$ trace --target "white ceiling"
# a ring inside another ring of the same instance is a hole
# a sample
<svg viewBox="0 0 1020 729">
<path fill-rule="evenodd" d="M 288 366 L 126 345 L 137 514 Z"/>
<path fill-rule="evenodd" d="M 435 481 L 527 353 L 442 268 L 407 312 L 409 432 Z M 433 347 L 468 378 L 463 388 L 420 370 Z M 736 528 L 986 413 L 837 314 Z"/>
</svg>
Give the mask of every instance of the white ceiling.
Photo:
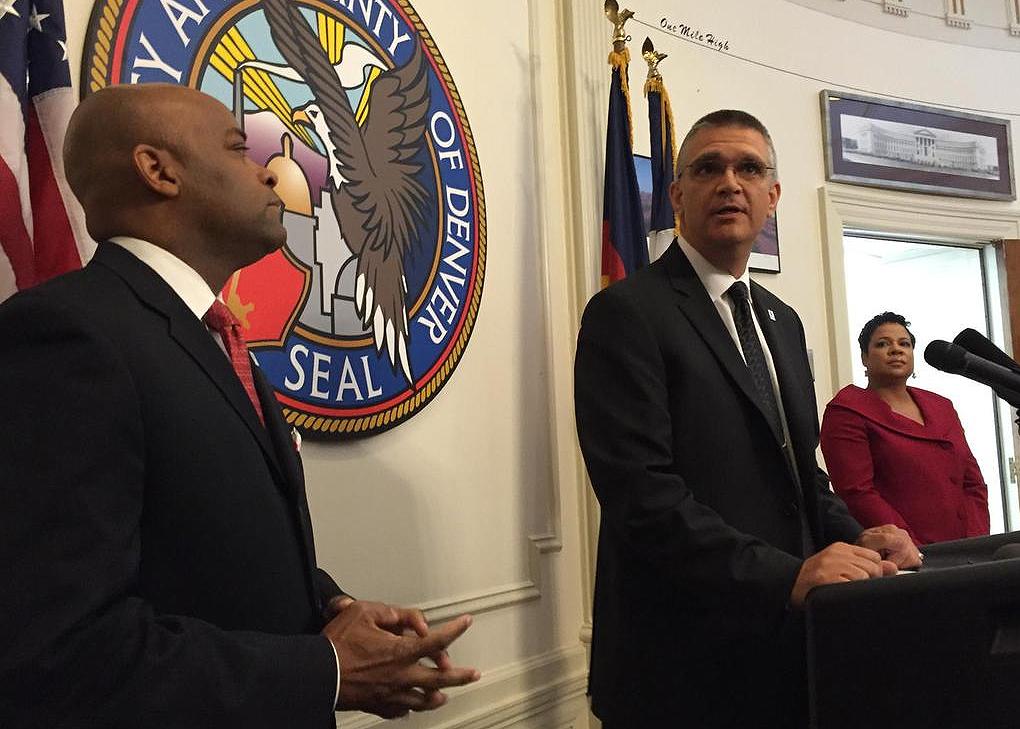
<svg viewBox="0 0 1020 729">
<path fill-rule="evenodd" d="M 1020 27 L 1016 19 L 1020 0 L 955 0 L 956 9 L 964 9 L 964 14 L 951 17 L 954 0 L 786 0 L 791 3 L 846 20 L 896 33 L 955 44 L 1007 51 L 1020 52 Z M 889 10 L 899 10 L 901 14 L 894 13 Z M 852 32 L 852 26 L 848 26 L 848 32 Z"/>
</svg>

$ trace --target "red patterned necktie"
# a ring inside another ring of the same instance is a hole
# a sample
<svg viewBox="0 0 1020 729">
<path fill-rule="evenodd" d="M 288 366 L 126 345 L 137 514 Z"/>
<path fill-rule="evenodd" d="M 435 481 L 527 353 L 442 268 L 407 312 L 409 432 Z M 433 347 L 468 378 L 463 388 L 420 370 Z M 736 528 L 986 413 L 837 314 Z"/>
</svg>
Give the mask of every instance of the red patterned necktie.
<svg viewBox="0 0 1020 729">
<path fill-rule="evenodd" d="M 234 370 L 241 382 L 263 426 L 265 421 L 258 397 L 254 387 L 254 382 L 250 359 L 245 340 L 241 331 L 241 324 L 224 303 L 217 298 L 203 318 L 203 322 L 211 329 L 220 334 L 225 350 Z"/>
</svg>

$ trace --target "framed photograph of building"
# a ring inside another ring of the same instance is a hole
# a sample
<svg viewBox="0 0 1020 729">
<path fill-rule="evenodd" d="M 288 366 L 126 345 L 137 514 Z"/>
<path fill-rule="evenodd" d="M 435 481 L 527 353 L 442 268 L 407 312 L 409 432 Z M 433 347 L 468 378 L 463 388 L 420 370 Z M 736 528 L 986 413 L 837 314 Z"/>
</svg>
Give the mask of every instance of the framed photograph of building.
<svg viewBox="0 0 1020 729">
<path fill-rule="evenodd" d="M 780 273 L 779 240 L 777 222 L 777 218 L 774 214 L 767 221 L 753 244 L 748 266 L 753 271 L 772 273 Z M 634 154 L 634 160 L 642 207 L 644 230 L 650 231 L 652 188 L 651 161 L 648 156 Z M 657 235 L 649 235 L 649 248 L 650 260 L 654 260 L 660 256 L 672 241 L 672 233 L 663 232 Z"/>
<path fill-rule="evenodd" d="M 1010 125 L 1008 120 L 884 99 L 873 98 L 823 89 L 821 99 L 827 180 L 853 184 L 946 195 L 997 200 L 1016 200 L 1011 159 Z"/>
<path fill-rule="evenodd" d="M 753 271 L 776 273 L 780 273 L 780 263 L 778 225 L 777 213 L 766 219 L 764 226 L 754 242 L 748 263 L 748 267 Z"/>
</svg>

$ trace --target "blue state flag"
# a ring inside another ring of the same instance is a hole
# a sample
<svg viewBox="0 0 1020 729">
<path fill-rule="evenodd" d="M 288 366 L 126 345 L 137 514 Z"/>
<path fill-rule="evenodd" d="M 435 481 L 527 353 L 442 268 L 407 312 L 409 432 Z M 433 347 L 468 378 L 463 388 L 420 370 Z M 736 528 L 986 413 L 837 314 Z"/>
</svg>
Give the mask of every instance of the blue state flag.
<svg viewBox="0 0 1020 729">
<path fill-rule="evenodd" d="M 648 263 L 648 250 L 642 215 L 640 195 L 634 163 L 628 78 L 629 52 L 625 49 L 620 53 L 611 53 L 612 75 L 609 103 L 604 184 L 601 281 L 603 287 L 621 279 Z"/>
<path fill-rule="evenodd" d="M 675 178 L 676 145 L 673 116 L 669 98 L 663 83 L 661 77 L 653 77 L 646 82 L 645 89 L 648 101 L 652 187 L 651 212 L 649 227 L 649 233 L 675 228 L 674 213 L 669 195 L 669 189 Z"/>
</svg>

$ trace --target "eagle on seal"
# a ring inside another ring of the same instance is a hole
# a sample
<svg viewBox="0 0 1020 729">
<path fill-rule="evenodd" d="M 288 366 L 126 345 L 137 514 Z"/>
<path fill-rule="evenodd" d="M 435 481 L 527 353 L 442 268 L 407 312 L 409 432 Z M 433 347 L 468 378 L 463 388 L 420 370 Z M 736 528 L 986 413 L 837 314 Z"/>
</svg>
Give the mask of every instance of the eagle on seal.
<svg viewBox="0 0 1020 729">
<path fill-rule="evenodd" d="M 357 259 L 354 304 L 365 328 L 371 330 L 378 353 L 385 347 L 391 366 L 398 367 L 410 385 L 414 383 L 408 356 L 407 284 L 404 272 L 404 257 L 418 240 L 429 202 L 427 191 L 417 178 L 423 167 L 417 160 L 426 143 L 425 132 L 429 100 L 425 57 L 419 42 L 405 65 L 382 72 L 370 87 L 368 116 L 360 127 L 338 74 L 297 5 L 289 0 L 262 0 L 261 4 L 275 44 L 289 66 L 300 74 L 315 98 L 293 113 L 292 121 L 311 127 L 327 152 L 331 202 L 344 239 Z"/>
</svg>

